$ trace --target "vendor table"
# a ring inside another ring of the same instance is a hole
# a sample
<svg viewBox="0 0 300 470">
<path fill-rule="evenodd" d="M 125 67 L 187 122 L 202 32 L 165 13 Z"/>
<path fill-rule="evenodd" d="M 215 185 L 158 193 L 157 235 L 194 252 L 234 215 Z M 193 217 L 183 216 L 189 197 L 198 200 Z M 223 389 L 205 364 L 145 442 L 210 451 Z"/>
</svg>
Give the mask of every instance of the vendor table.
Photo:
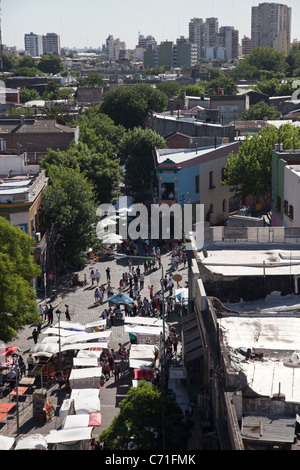
<svg viewBox="0 0 300 470">
<path fill-rule="evenodd" d="M 28 387 L 16 387 L 15 389 L 11 391 L 9 395 L 12 396 L 16 396 L 18 391 L 18 396 L 22 396 L 28 389 Z"/>
</svg>

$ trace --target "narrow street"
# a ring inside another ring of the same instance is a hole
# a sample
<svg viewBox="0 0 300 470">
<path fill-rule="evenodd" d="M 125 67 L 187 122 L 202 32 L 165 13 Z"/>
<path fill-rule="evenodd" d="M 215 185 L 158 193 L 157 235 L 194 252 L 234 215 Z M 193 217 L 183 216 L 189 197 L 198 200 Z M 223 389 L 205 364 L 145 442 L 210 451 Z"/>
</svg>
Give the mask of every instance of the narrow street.
<svg viewBox="0 0 300 470">
<path fill-rule="evenodd" d="M 106 268 L 110 267 L 111 281 L 114 293 L 118 292 L 119 282 L 124 272 L 128 272 L 128 258 L 108 261 L 102 261 L 88 260 L 83 270 L 78 271 L 79 280 L 83 281 L 85 273 L 87 277 L 87 285 L 82 287 L 72 285 L 71 279 L 74 273 L 58 278 L 58 297 L 52 304 L 54 308 L 54 314 L 53 327 L 57 324 L 56 310 L 61 309 L 61 320 L 65 321 L 65 305 L 69 305 L 71 316 L 71 321 L 83 324 L 99 320 L 104 309 L 108 307 L 107 296 L 105 292 L 103 304 L 95 303 L 94 292 L 96 285 L 91 286 L 90 274 L 92 270 L 98 269 L 101 275 L 99 285 L 103 284 L 107 287 L 106 276 Z M 132 371 L 127 370 L 125 376 L 116 382 L 113 376 L 105 383 L 100 392 L 100 396 L 102 420 L 101 427 L 93 427 L 93 437 L 97 438 L 100 433 L 110 424 L 119 411 L 119 403 L 125 396 L 132 384 Z M 45 436 L 53 429 L 59 429 L 62 424 L 62 420 L 59 416 L 59 410 L 65 395 L 64 388 L 60 388 L 55 384 L 47 390 L 47 395 L 55 411 L 55 415 L 49 423 L 41 423 L 32 417 L 32 406 L 26 406 L 26 400 L 20 404 L 19 431 L 20 435 L 40 433 Z M 160 292 L 162 271 L 164 275 L 168 275 L 171 270 L 171 252 L 162 255 L 162 269 L 156 267 L 145 275 L 144 287 L 141 291 L 141 298 L 149 298 L 149 287 L 153 285 L 154 294 Z M 118 320 L 111 328 L 111 335 L 108 343 L 110 348 L 114 349 L 118 360 L 119 342 L 128 349 L 130 345 L 129 334 L 124 332 L 124 325 L 122 320 Z M 30 325 L 23 330 L 16 339 L 5 346 L 17 346 L 22 350 L 21 354 L 25 363 L 30 350 L 34 345 L 32 332 L 36 325 Z M 6 424 L 0 423 L 1 434 L 16 437 L 16 420 L 14 411 L 11 418 L 7 417 Z M 180 274 L 182 278 L 178 285 L 174 282 L 173 296 L 177 287 L 186 287 L 188 272 L 187 266 L 180 263 L 177 270 L 171 272 Z M 177 308 L 167 321 L 167 328 L 171 323 L 180 335 L 180 316 Z M 44 322 L 37 342 L 42 342 L 44 337 L 43 333 L 48 327 L 48 322 Z M 139 266 L 143 272 L 143 259 L 133 259 L 133 266 Z M 188 404 L 188 400 L 184 396 L 182 405 L 184 409 Z M 128 295 L 128 288 L 124 288 L 124 293 Z M 165 295 L 166 300 L 169 295 L 168 290 Z M 6 396 L 0 401 L 8 401 Z M 180 353 L 181 344 L 177 349 Z M 25 399 L 30 400 L 29 396 Z"/>
</svg>

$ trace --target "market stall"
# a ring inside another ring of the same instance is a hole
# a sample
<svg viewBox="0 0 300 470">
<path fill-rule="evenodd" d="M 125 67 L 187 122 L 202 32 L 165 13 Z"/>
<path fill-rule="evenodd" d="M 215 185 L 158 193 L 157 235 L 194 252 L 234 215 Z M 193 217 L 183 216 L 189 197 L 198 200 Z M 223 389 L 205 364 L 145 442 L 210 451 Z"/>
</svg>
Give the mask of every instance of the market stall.
<svg viewBox="0 0 300 470">
<path fill-rule="evenodd" d="M 32 435 L 25 436 L 20 438 L 16 444 L 14 451 L 15 450 L 46 450 L 48 447 L 47 441 L 45 437 L 43 435 L 39 434 L 30 434 Z"/>
<path fill-rule="evenodd" d="M 96 367 L 99 365 L 98 362 L 98 358 L 95 356 L 87 356 L 85 357 L 77 357 L 73 358 L 73 366 L 74 368 L 91 367 Z"/>
<path fill-rule="evenodd" d="M 84 427 L 92 427 L 97 426 L 97 427 L 101 426 L 101 420 L 102 416 L 101 413 L 85 413 L 87 414 L 74 415 L 70 415 L 66 416 L 66 417 L 63 428 L 66 429 Z"/>
<path fill-rule="evenodd" d="M 0 451 L 11 450 L 14 444 L 15 440 L 15 438 L 6 436 L 1 436 L 0 434 Z"/>
<path fill-rule="evenodd" d="M 88 367 L 77 369 L 72 369 L 69 377 L 69 381 L 71 389 L 75 389 L 94 388 L 99 389 L 99 384 L 100 378 L 102 374 L 102 367 L 99 366 L 95 367 Z"/>
<path fill-rule="evenodd" d="M 99 389 L 90 388 L 88 389 L 72 389 L 70 398 L 73 400 L 74 409 L 76 414 L 95 413 L 101 411 L 100 404 Z"/>
<path fill-rule="evenodd" d="M 81 427 L 77 428 L 74 428 L 58 430 L 51 430 L 49 434 L 45 436 L 45 438 L 48 444 L 54 444 L 56 450 L 85 450 L 88 446 L 89 440 L 91 439 L 92 431 L 92 427 Z"/>
</svg>

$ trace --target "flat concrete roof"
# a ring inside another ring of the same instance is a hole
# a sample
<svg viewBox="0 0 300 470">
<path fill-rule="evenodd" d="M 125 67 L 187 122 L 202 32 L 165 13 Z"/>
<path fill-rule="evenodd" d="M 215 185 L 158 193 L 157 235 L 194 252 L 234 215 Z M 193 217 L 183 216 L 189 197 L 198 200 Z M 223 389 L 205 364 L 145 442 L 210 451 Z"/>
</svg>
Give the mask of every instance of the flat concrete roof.
<svg viewBox="0 0 300 470">
<path fill-rule="evenodd" d="M 268 248 L 266 249 L 229 249 L 211 249 L 207 248 L 208 258 L 201 259 L 204 257 L 200 255 L 202 264 L 213 273 L 231 277 L 240 276 L 287 275 L 300 274 L 300 250 L 285 250 Z"/>
<path fill-rule="evenodd" d="M 286 402 L 300 403 L 300 314 L 298 313 L 247 313 L 233 314 L 224 312 L 218 322 L 224 338 L 224 342 L 230 352 L 232 365 L 235 369 L 244 374 L 249 388 L 255 393 L 261 396 L 271 397 L 279 392 L 284 394 Z M 249 348 L 255 352 L 263 353 L 262 359 L 247 359 L 237 352 L 240 348 L 245 350 Z"/>
</svg>

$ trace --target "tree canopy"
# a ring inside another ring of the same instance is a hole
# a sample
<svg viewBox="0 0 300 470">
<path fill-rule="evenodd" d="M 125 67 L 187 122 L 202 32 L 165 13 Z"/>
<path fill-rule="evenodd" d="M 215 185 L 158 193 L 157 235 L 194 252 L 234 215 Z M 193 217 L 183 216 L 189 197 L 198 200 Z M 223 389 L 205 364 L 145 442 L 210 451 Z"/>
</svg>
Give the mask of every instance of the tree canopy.
<svg viewBox="0 0 300 470">
<path fill-rule="evenodd" d="M 154 163 L 153 152 L 155 148 L 166 148 L 166 141 L 159 135 L 150 129 L 143 129 L 139 127 L 128 131 L 120 143 L 120 152 L 122 156 L 122 160 L 125 164 L 126 174 L 126 181 L 132 189 L 139 194 L 150 188 L 154 177 Z"/>
<path fill-rule="evenodd" d="M 275 120 L 280 118 L 281 114 L 273 105 L 268 105 L 265 101 L 261 101 L 251 106 L 250 105 L 249 109 L 246 109 L 243 114 L 241 120 L 263 120 L 266 118 L 270 120 Z"/>
<path fill-rule="evenodd" d="M 270 199 L 272 178 L 271 174 L 272 154 L 276 143 L 282 143 L 284 149 L 292 149 L 299 148 L 300 144 L 300 129 L 289 124 L 284 124 L 278 129 L 273 126 L 268 127 L 253 135 L 248 135 L 245 141 L 241 143 L 240 149 L 236 158 L 232 153 L 228 158 L 227 164 L 225 168 L 225 179 L 222 183 L 229 186 L 230 190 L 234 193 L 235 196 L 241 199 L 249 195 L 253 195 L 259 197 L 264 197 L 267 202 Z"/>
<path fill-rule="evenodd" d="M 11 223 L 2 217 L 0 217 L 0 339 L 5 342 L 12 340 L 17 334 L 20 329 L 29 323 L 37 321 L 39 317 L 33 286 L 34 278 L 41 274 L 39 268 L 33 261 L 33 240 L 18 227 L 12 226 Z"/>
<path fill-rule="evenodd" d="M 69 168 L 62 165 L 52 165 L 48 167 L 49 185 L 44 192 L 42 201 L 41 212 L 47 228 L 55 230 L 55 252 L 60 260 L 64 263 L 79 263 L 83 252 L 89 247 L 96 243 L 95 225 L 97 221 L 96 211 L 97 207 L 96 198 L 93 186 L 89 180 L 82 174 L 78 168 Z"/>
<path fill-rule="evenodd" d="M 164 425 L 165 449 L 178 451 L 186 449 L 186 444 L 188 432 L 187 426 L 183 419 L 182 411 L 178 404 L 170 399 L 162 396 L 160 391 L 149 383 L 145 381 L 141 381 L 137 387 L 132 387 L 120 404 L 120 412 L 114 419 L 111 425 L 104 430 L 99 437 L 101 441 L 106 443 L 111 450 L 127 450 L 130 443 L 135 450 L 163 450 L 163 427 Z"/>
<path fill-rule="evenodd" d="M 100 106 L 101 112 L 106 114 L 113 120 L 116 125 L 121 125 L 128 129 L 132 129 L 135 127 L 145 127 L 146 124 L 151 112 L 161 112 L 165 110 L 167 106 L 167 98 L 165 94 L 159 90 L 153 88 L 147 84 L 134 84 L 136 85 L 120 86 L 104 95 L 103 100 Z"/>
</svg>

